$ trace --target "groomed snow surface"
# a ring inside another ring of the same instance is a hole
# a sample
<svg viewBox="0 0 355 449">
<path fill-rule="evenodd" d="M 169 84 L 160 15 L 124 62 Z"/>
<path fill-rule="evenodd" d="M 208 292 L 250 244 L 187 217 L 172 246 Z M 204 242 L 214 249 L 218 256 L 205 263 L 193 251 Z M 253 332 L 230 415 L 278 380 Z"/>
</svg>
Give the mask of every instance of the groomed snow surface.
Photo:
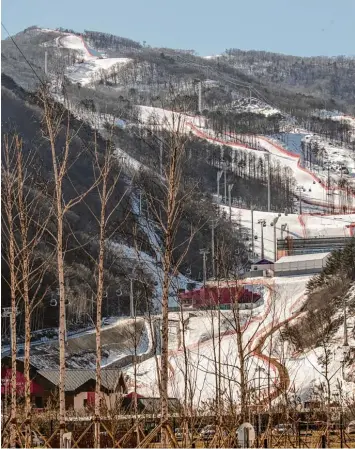
<svg viewBox="0 0 355 449">
<path fill-rule="evenodd" d="M 70 49 L 75 50 L 80 53 L 80 54 L 83 58 L 84 59 L 90 59 L 93 57 L 88 50 L 82 37 L 81 36 L 73 35 L 65 35 L 67 36 L 57 37 L 56 42 L 58 47 Z"/>
<path fill-rule="evenodd" d="M 107 58 L 105 59 L 90 59 L 85 62 L 81 63 L 77 63 L 67 68 L 66 75 L 72 82 L 79 83 L 82 85 L 86 85 L 98 80 L 100 75 L 102 71 L 107 71 L 115 66 L 124 65 L 131 61 L 129 58 Z"/>
<path fill-rule="evenodd" d="M 213 398 L 216 390 L 216 372 L 221 371 L 221 385 L 225 399 L 238 400 L 239 365 L 236 336 L 233 330 L 233 314 L 229 311 L 222 311 L 221 332 L 218 336 L 217 316 L 210 311 L 190 317 L 186 325 L 185 341 L 187 348 L 187 359 L 182 351 L 171 348 L 170 357 L 169 395 L 184 398 L 184 380 L 187 361 L 189 384 L 195 405 L 201 405 L 202 401 Z M 305 288 L 310 276 L 297 276 L 269 279 L 259 279 L 260 285 L 267 283 L 269 294 L 265 298 L 264 304 L 257 310 L 252 312 L 246 311 L 241 312 L 245 329 L 242 342 L 247 345 L 252 353 L 258 340 L 267 334 L 275 325 L 289 319 L 298 319 L 292 315 L 298 311 L 305 300 Z M 290 234 L 296 238 L 350 235 L 349 225 L 355 221 L 355 214 L 331 216 L 317 216 L 290 214 L 286 217 L 283 213 L 276 226 L 277 237 L 280 236 L 281 224 L 288 224 Z M 279 144 L 268 139 L 259 137 L 260 147 L 271 154 L 272 160 L 290 168 L 298 183 L 304 185 L 309 201 L 326 203 L 326 192 L 323 186 L 315 182 L 312 174 L 299 167 L 298 158 L 283 151 Z M 203 118 L 174 113 L 163 109 L 141 106 L 141 119 L 143 123 L 151 123 L 151 115 L 155 116 L 156 121 L 154 125 L 172 129 L 177 119 L 181 119 L 181 128 L 185 133 L 192 132 L 199 136 L 221 145 L 227 142 L 218 141 L 212 130 L 206 130 Z M 315 354 L 293 360 L 289 354 L 287 365 L 292 386 L 301 395 L 308 394 L 314 383 L 321 379 L 320 368 Z M 149 396 L 158 396 L 157 365 L 158 360 L 152 358 L 138 365 L 138 393 Z M 264 231 L 265 257 L 273 259 L 274 253 L 274 228 L 270 226 L 270 221 L 279 214 L 254 211 L 254 234 L 259 237 L 255 240 L 255 253 L 260 253 L 261 240 L 259 219 L 265 219 L 267 224 Z M 123 245 L 117 245 L 117 249 L 126 257 L 131 257 L 141 261 L 152 274 L 156 281 L 156 300 L 158 304 L 161 299 L 161 287 L 162 273 L 153 258 Z M 78 68 L 72 71 L 74 78 L 83 83 L 91 82 L 88 72 L 94 72 L 104 67 L 107 71 L 111 63 L 107 60 L 94 59 L 86 60 L 83 71 Z M 233 208 L 232 212 L 234 221 L 239 220 L 242 226 L 251 229 L 251 214 L 249 210 Z M 257 366 L 265 367 L 265 362 L 254 355 L 248 357 L 247 366 L 251 383 L 255 382 Z M 173 290 L 184 287 L 189 280 L 183 276 L 179 276 Z M 231 148 L 247 152 L 256 151 L 236 143 L 228 142 Z M 334 364 L 333 384 L 339 379 L 340 373 L 338 365 Z M 278 372 L 270 366 L 272 380 L 276 382 Z M 261 378 L 261 387 L 265 390 L 267 379 Z M 126 371 L 132 378 L 133 367 Z M 177 344 L 177 335 L 173 336 L 174 343 Z M 305 375 L 306 371 L 313 375 Z"/>
<path fill-rule="evenodd" d="M 216 311 L 194 313 L 186 323 L 185 342 L 187 349 L 188 373 L 194 398 L 194 403 L 197 407 L 203 402 L 214 397 L 216 385 L 216 373 L 219 369 L 219 353 L 221 362 L 220 366 L 222 387 L 226 399 L 238 400 L 239 365 L 236 336 L 233 324 L 233 313 L 229 311 L 221 311 L 221 337 L 218 333 L 218 315 Z M 243 339 L 243 345 L 248 345 L 251 352 L 254 348 L 257 340 L 270 330 L 275 325 L 289 318 L 303 304 L 305 287 L 309 276 L 288 278 L 277 278 L 270 280 L 259 279 L 260 284 L 267 285 L 267 293 L 264 299 L 264 304 L 250 317 L 250 311 L 242 311 Z M 184 387 L 185 359 L 184 352 L 180 350 L 170 350 L 169 395 L 184 398 Z M 158 395 L 158 388 L 155 359 L 149 359 L 138 366 L 138 392 L 144 395 Z M 264 361 L 250 355 L 247 362 L 248 376 L 253 383 L 257 377 L 256 370 L 258 366 L 268 369 Z M 278 374 L 270 365 L 270 374 L 274 384 Z M 267 388 L 267 378 L 264 374 L 261 380 L 262 390 Z M 127 373 L 132 377 L 134 369 L 129 369 Z"/>
<path fill-rule="evenodd" d="M 252 152 L 262 156 L 264 151 L 264 153 L 269 153 L 271 162 L 280 164 L 280 166 L 290 169 L 298 185 L 304 189 L 302 193 L 302 199 L 304 203 L 324 208 L 326 210 L 329 206 L 329 193 L 325 185 L 324 179 L 322 179 L 316 174 L 300 166 L 300 155 L 292 153 L 281 146 L 280 142 L 272 139 L 261 136 L 252 136 L 253 141 L 257 143 L 263 151 L 258 151 L 237 142 L 242 136 L 233 135 L 217 137 L 213 131 L 206 128 L 206 124 L 203 117 L 193 116 L 174 112 L 154 107 L 140 106 L 142 124 L 143 123 L 176 130 L 178 125 L 180 132 L 193 133 L 199 137 L 210 141 L 216 144 L 226 145 L 237 151 Z M 341 205 L 341 194 L 336 187 L 331 193 L 334 197 L 334 206 L 337 210 Z M 355 210 L 355 196 L 348 195 L 347 202 L 349 207 Z"/>
<path fill-rule="evenodd" d="M 55 46 L 59 48 L 66 48 L 75 51 L 82 60 L 83 62 L 76 63 L 73 65 L 66 68 L 66 75 L 70 81 L 84 85 L 86 85 L 98 80 L 102 71 L 107 71 L 118 65 L 125 65 L 132 60 L 128 58 L 104 58 L 94 49 L 90 49 L 90 48 L 81 36 L 65 33 L 61 33 L 61 36 L 57 37 L 54 41 L 45 44 L 45 46 Z"/>
<path fill-rule="evenodd" d="M 185 371 L 188 378 L 188 394 L 193 396 L 193 403 L 197 407 L 215 397 L 217 377 L 216 373 L 221 372 L 221 390 L 225 401 L 238 401 L 239 388 L 238 383 L 240 378 L 237 340 L 233 325 L 233 315 L 231 311 L 221 311 L 221 332 L 218 333 L 218 313 L 213 311 L 191 313 L 189 320 L 184 312 L 186 356 L 184 350 L 171 349 L 169 355 L 169 396 L 184 399 Z M 243 328 L 243 343 L 248 354 L 246 365 L 250 385 L 257 388 L 258 380 L 257 367 L 265 369 L 261 375 L 261 394 L 265 397 L 268 392 L 268 372 L 271 378 L 271 390 L 275 391 L 278 380 L 278 370 L 253 352 L 262 337 L 267 335 L 270 330 L 279 324 L 297 318 L 297 314 L 306 300 L 305 287 L 311 276 L 279 277 L 271 280 L 259 279 L 260 284 L 267 284 L 268 293 L 265 297 L 265 302 L 251 317 L 249 311 L 240 312 Z M 291 390 L 304 401 L 310 398 L 316 386 L 324 382 L 323 370 L 319 360 L 321 353 L 319 348 L 299 357 L 285 343 L 282 358 L 288 371 Z M 157 365 L 161 362 L 158 357 L 149 359 L 137 366 L 137 393 L 148 396 L 159 396 L 157 376 Z M 342 380 L 341 362 L 334 357 L 329 367 L 329 376 L 333 376 L 331 380 L 331 386 L 335 391 L 338 381 L 343 381 L 344 391 L 351 391 L 351 384 Z M 277 356 L 280 352 L 279 330 L 266 339 L 261 354 Z M 126 371 L 131 378 L 134 374 L 133 367 Z M 171 319 L 176 319 L 178 314 L 171 314 Z"/>
</svg>

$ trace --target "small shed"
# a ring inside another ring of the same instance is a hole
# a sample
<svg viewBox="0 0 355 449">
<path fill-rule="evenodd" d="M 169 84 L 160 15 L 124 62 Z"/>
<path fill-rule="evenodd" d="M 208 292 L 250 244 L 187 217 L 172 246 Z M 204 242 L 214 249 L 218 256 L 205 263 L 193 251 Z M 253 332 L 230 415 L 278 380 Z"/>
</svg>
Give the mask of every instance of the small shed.
<svg viewBox="0 0 355 449">
<path fill-rule="evenodd" d="M 96 374 L 95 370 L 87 369 L 66 369 L 65 374 L 65 398 L 67 407 L 73 407 L 75 410 L 79 410 L 87 406 L 94 405 L 95 401 Z M 113 405 L 127 390 L 123 374 L 121 370 L 103 368 L 101 371 L 101 400 L 105 401 L 108 408 L 112 408 Z M 47 397 L 57 390 L 60 381 L 58 368 L 55 370 L 39 370 L 37 374 L 37 380 L 39 384 L 44 386 L 44 392 Z"/>
<path fill-rule="evenodd" d="M 326 265 L 328 259 L 331 253 L 327 252 L 325 253 L 301 254 L 300 255 L 286 256 L 282 257 L 274 264 L 274 268 L 275 276 L 284 276 L 298 274 L 310 274 L 317 273 L 321 272 Z"/>
<path fill-rule="evenodd" d="M 251 265 L 251 271 L 256 271 L 273 270 L 274 266 L 274 262 L 267 259 L 262 259 L 257 262 Z"/>
</svg>

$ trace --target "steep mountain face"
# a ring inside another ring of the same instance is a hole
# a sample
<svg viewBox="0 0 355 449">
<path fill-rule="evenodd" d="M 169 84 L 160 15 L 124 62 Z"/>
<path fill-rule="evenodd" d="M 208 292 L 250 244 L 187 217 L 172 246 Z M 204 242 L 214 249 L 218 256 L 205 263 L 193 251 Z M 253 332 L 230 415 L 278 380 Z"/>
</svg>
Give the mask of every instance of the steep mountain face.
<svg viewBox="0 0 355 449">
<path fill-rule="evenodd" d="M 346 105 L 349 112 L 354 112 L 355 96 L 355 58 L 342 56 L 332 57 L 298 57 L 260 51 L 244 51 L 236 49 L 230 49 L 219 58 L 246 74 L 257 78 L 272 85 L 278 85 L 305 94 L 309 94 L 319 97 L 323 102 L 325 108 L 330 109 L 335 101 Z"/>
</svg>

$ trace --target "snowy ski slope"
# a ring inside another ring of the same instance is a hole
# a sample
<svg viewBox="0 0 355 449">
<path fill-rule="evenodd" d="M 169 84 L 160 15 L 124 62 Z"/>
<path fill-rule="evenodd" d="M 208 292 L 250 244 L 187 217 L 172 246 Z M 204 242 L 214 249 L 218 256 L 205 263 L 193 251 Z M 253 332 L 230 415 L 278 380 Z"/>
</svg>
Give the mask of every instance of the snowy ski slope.
<svg viewBox="0 0 355 449">
<path fill-rule="evenodd" d="M 294 276 L 266 280 L 261 278 L 250 280 L 245 282 L 259 282 L 261 286 L 267 284 L 268 293 L 265 298 L 265 303 L 251 317 L 244 314 L 243 341 L 247 353 L 246 368 L 248 380 L 252 387 L 257 388 L 258 377 L 257 368 L 264 368 L 261 378 L 261 396 L 266 399 L 269 393 L 273 399 L 277 397 L 277 388 L 280 382 L 279 371 L 270 357 L 282 360 L 287 370 L 289 388 L 303 400 L 309 399 L 315 386 L 320 384 L 324 380 L 318 358 L 319 350 L 312 350 L 307 354 L 297 355 L 285 344 L 283 354 L 279 353 L 279 343 L 277 339 L 280 326 L 297 318 L 300 310 L 306 300 L 305 289 L 310 276 Z M 192 394 L 194 407 L 202 406 L 205 401 L 214 400 L 216 391 L 216 373 L 221 372 L 220 387 L 224 401 L 238 401 L 240 374 L 236 335 L 232 326 L 227 326 L 233 319 L 230 311 L 221 311 L 221 335 L 218 335 L 217 311 L 195 312 L 185 325 L 187 329 L 185 333 L 186 356 L 182 348 L 169 351 L 169 396 L 184 399 L 186 369 L 188 380 L 188 395 Z M 146 360 L 137 366 L 137 392 L 148 397 L 159 396 L 157 369 L 159 357 Z M 337 382 L 342 381 L 345 390 L 351 390 L 351 384 L 343 381 L 340 362 L 335 356 L 329 367 L 329 375 L 332 376 L 331 388 L 336 388 Z M 127 374 L 132 378 L 135 372 L 132 367 L 127 370 Z M 256 350 L 263 339 L 265 340 L 260 353 Z M 271 391 L 268 390 L 268 372 L 271 378 Z M 171 316 L 176 319 L 176 313 Z"/>
<path fill-rule="evenodd" d="M 269 153 L 271 162 L 278 162 L 281 166 L 290 168 L 296 180 L 298 185 L 303 187 L 302 198 L 303 202 L 313 205 L 322 207 L 326 210 L 329 206 L 329 194 L 334 195 L 334 202 L 335 210 L 339 210 L 341 201 L 340 197 L 342 193 L 339 188 L 332 189 L 328 189 L 324 181 L 307 169 L 300 166 L 300 155 L 292 153 L 281 146 L 280 143 L 264 136 L 253 136 L 253 140 L 256 140 L 265 153 Z M 191 132 L 200 137 L 217 144 L 227 145 L 239 151 L 252 152 L 258 151 L 240 143 L 237 135 L 224 136 L 223 139 L 217 138 L 212 130 L 205 128 L 204 117 L 193 116 L 153 107 L 140 106 L 141 116 L 141 121 L 146 124 L 150 124 L 157 128 L 162 127 L 172 130 L 179 126 L 180 131 L 188 133 Z M 348 195 L 349 208 L 355 212 L 355 195 Z M 259 150 L 257 154 L 263 154 Z"/>
<path fill-rule="evenodd" d="M 86 85 L 96 80 L 102 71 L 107 71 L 118 65 L 125 65 L 132 60 L 129 58 L 104 58 L 95 50 L 90 49 L 82 36 L 67 33 L 63 33 L 53 41 L 45 44 L 46 47 L 52 45 L 59 48 L 66 48 L 75 51 L 83 61 L 66 68 L 66 75 L 72 82 Z"/>
<path fill-rule="evenodd" d="M 95 59 L 92 58 L 82 63 L 77 63 L 72 66 L 68 67 L 66 71 L 66 76 L 73 82 L 78 83 L 78 82 L 82 85 L 86 85 L 90 83 L 95 81 L 100 75 L 102 71 L 107 71 L 115 66 L 124 65 L 131 61 L 129 58 L 117 58 Z"/>
<path fill-rule="evenodd" d="M 213 398 L 216 390 L 216 363 L 221 360 L 222 386 L 227 399 L 238 400 L 238 382 L 240 377 L 236 335 L 232 326 L 222 325 L 222 334 L 219 338 L 216 312 L 206 311 L 202 317 L 200 312 L 196 317 L 191 318 L 187 324 L 186 341 L 188 357 L 188 374 L 192 381 L 194 402 L 196 406 L 201 405 L 201 401 Z M 277 324 L 287 319 L 303 304 L 305 288 L 310 276 L 288 278 L 275 278 L 274 280 L 256 279 L 247 281 L 267 285 L 267 292 L 263 306 L 259 308 L 258 312 L 250 318 L 249 311 L 244 312 L 245 319 L 244 323 L 243 344 L 248 346 L 251 355 L 248 359 L 247 364 L 250 379 L 257 378 L 256 369 L 259 365 L 265 368 L 265 362 L 252 355 L 255 346 L 259 338 Z M 169 395 L 183 398 L 184 390 L 185 357 L 182 349 L 171 351 L 169 359 L 170 366 L 169 389 Z M 158 385 L 155 359 L 149 359 L 138 366 L 138 392 L 144 395 L 153 396 L 158 394 Z M 233 322 L 232 311 L 223 311 L 221 323 Z M 277 382 L 277 371 L 270 365 L 270 370 L 273 383 Z M 266 376 L 261 383 L 262 389 L 266 389 L 267 381 Z M 132 376 L 134 369 L 130 369 L 126 372 Z"/>
</svg>

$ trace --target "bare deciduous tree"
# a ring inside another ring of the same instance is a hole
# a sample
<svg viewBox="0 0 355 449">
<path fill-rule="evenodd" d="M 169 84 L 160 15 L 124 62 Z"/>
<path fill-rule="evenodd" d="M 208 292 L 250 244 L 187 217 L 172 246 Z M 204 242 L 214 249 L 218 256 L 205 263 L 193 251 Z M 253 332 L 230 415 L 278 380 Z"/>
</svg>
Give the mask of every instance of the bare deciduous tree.
<svg viewBox="0 0 355 449">
<path fill-rule="evenodd" d="M 66 413 L 65 400 L 65 355 L 66 333 L 66 297 L 64 263 L 65 252 L 64 241 L 64 219 L 69 210 L 81 202 L 96 186 L 95 182 L 87 189 L 68 200 L 64 199 L 63 182 L 68 176 L 69 169 L 78 159 L 79 155 L 72 155 L 70 152 L 71 143 L 76 135 L 71 128 L 70 123 L 70 113 L 51 99 L 47 86 L 43 86 L 40 91 L 39 95 L 43 108 L 43 122 L 44 126 L 43 135 L 49 142 L 54 182 L 54 205 L 56 225 L 55 248 L 56 249 L 59 298 L 59 397 L 60 435 L 61 447 L 64 447 L 63 437 L 65 430 Z M 63 139 L 64 143 L 62 148 Z"/>
</svg>

